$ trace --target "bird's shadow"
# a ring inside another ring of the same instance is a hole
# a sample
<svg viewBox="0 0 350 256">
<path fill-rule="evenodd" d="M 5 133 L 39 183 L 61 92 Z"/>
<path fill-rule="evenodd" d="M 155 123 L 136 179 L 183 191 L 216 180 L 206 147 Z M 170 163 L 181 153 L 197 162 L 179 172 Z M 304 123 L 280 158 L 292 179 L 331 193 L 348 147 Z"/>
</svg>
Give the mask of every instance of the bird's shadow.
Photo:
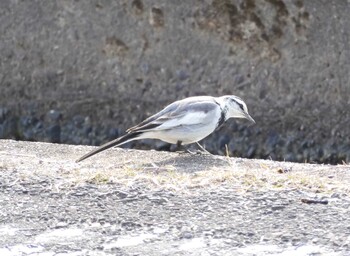
<svg viewBox="0 0 350 256">
<path fill-rule="evenodd" d="M 175 168 L 177 170 L 175 171 L 191 173 L 201 171 L 205 171 L 212 168 L 219 167 L 226 167 L 230 166 L 229 160 L 223 157 L 216 156 L 208 154 L 201 154 L 197 155 L 182 153 L 178 155 L 168 159 L 154 162 L 154 164 L 160 167 L 170 166 Z"/>
</svg>

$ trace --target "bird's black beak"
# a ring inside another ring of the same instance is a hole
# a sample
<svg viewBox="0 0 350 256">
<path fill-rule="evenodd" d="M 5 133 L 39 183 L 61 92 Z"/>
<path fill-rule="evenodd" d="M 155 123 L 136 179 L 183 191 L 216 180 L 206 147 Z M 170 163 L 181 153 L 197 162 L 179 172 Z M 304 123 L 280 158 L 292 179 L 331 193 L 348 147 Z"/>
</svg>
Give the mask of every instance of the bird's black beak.
<svg viewBox="0 0 350 256">
<path fill-rule="evenodd" d="M 256 124 L 255 120 L 247 113 L 245 113 L 245 118 L 250 121 L 251 125 L 252 125 Z"/>
</svg>

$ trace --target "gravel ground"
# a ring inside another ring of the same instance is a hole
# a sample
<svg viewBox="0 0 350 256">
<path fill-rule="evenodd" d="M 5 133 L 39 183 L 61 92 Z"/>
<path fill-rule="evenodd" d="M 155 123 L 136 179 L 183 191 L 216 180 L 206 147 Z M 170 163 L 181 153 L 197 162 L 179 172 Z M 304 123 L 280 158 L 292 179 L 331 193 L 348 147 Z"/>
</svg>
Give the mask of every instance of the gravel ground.
<svg viewBox="0 0 350 256">
<path fill-rule="evenodd" d="M 78 164 L 73 161 L 92 147 L 1 140 L 0 145 L 0 224 L 0 255 L 350 255 L 350 165 L 329 166 L 231 158 L 206 155 L 193 155 L 163 152 L 114 149 Z"/>
</svg>

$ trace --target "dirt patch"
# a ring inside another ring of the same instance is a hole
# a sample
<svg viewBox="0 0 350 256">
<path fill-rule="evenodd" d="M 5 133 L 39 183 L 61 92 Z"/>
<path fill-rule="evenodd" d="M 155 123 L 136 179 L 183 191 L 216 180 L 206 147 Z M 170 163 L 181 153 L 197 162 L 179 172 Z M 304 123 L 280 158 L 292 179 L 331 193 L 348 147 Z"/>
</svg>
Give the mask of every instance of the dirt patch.
<svg viewBox="0 0 350 256">
<path fill-rule="evenodd" d="M 294 255 L 333 254 L 345 255 L 350 252 L 349 242 L 350 226 L 350 200 L 349 195 L 350 167 L 346 165 L 333 166 L 302 164 L 221 157 L 206 155 L 192 155 L 152 151 L 113 149 L 78 164 L 73 162 L 92 147 L 9 141 L 3 140 L 0 144 L 0 199 L 1 203 L 0 252 L 8 255 L 67 252 L 76 255 L 202 255 L 206 253 L 212 255 L 234 254 L 238 255 L 275 254 L 287 251 Z"/>
</svg>

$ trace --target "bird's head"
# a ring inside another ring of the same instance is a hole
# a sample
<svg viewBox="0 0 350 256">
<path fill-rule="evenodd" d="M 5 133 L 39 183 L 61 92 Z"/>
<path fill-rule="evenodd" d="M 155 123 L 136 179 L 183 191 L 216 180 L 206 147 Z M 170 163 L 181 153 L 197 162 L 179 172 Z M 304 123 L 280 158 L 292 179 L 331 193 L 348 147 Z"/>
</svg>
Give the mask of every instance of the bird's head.
<svg viewBox="0 0 350 256">
<path fill-rule="evenodd" d="M 255 124 L 255 120 L 249 115 L 247 106 L 245 102 L 240 98 L 236 96 L 232 95 L 227 95 L 229 96 L 224 96 L 220 97 L 221 100 L 220 104 L 222 108 L 226 111 L 226 119 L 233 118 L 244 118 L 248 120 L 253 124 Z"/>
</svg>

